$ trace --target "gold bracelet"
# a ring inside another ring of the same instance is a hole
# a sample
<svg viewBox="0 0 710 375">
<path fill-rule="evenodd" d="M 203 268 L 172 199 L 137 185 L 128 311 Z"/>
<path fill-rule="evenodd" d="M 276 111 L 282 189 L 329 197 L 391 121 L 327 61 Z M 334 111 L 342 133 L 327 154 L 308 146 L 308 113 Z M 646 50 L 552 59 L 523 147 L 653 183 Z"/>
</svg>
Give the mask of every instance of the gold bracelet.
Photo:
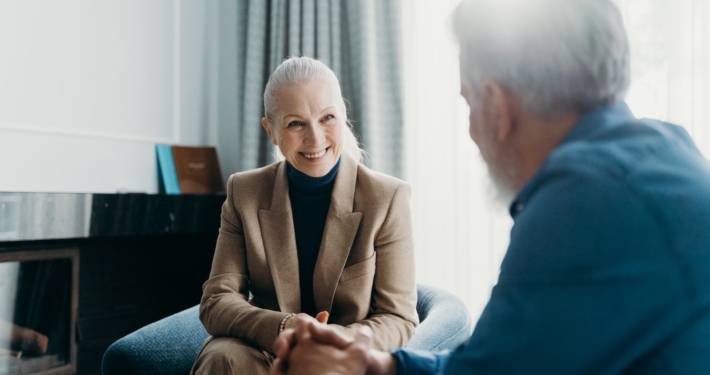
<svg viewBox="0 0 710 375">
<path fill-rule="evenodd" d="M 284 317 L 280 322 L 278 334 L 280 335 L 284 329 L 286 321 L 290 318 L 298 314 L 294 313 L 290 313 Z"/>
</svg>

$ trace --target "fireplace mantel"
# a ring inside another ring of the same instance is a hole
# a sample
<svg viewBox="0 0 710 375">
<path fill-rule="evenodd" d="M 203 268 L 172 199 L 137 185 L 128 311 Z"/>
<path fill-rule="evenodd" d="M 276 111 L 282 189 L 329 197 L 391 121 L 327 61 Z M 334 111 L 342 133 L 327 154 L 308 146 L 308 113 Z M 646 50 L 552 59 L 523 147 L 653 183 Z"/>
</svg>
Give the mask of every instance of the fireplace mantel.
<svg viewBox="0 0 710 375">
<path fill-rule="evenodd" d="M 218 230 L 220 208 L 225 199 L 225 194 L 201 195 L 114 194 L 66 193 L 24 193 L 0 192 L 0 245 L 4 242 L 91 238 L 111 236 L 123 236 L 209 233 Z"/>
</svg>

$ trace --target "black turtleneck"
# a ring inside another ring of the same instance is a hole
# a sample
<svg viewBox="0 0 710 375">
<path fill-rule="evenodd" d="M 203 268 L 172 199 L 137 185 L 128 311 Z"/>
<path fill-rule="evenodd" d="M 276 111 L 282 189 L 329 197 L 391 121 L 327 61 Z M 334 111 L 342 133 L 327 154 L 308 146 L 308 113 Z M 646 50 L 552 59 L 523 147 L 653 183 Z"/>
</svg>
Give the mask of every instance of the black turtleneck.
<svg viewBox="0 0 710 375">
<path fill-rule="evenodd" d="M 287 163 L 287 172 L 289 180 L 289 191 L 296 239 L 299 267 L 299 275 L 301 298 L 301 312 L 314 316 L 317 313 L 313 295 L 313 274 L 323 235 L 326 219 L 330 204 L 333 185 L 340 163 L 340 158 L 329 173 L 324 176 L 315 178 L 302 173 Z"/>
</svg>

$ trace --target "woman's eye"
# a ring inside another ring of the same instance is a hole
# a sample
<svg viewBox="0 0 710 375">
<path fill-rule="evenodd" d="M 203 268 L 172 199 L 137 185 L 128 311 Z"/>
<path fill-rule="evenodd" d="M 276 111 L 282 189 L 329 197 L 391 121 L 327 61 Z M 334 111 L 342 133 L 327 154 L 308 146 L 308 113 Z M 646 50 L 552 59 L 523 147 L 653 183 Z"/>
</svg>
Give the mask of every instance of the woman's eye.
<svg viewBox="0 0 710 375">
<path fill-rule="evenodd" d="M 297 121 L 293 121 L 291 122 L 286 126 L 290 127 L 294 127 L 302 125 L 302 122 Z"/>
<path fill-rule="evenodd" d="M 323 119 L 323 121 L 329 121 L 335 118 L 333 115 L 326 115 Z"/>
</svg>

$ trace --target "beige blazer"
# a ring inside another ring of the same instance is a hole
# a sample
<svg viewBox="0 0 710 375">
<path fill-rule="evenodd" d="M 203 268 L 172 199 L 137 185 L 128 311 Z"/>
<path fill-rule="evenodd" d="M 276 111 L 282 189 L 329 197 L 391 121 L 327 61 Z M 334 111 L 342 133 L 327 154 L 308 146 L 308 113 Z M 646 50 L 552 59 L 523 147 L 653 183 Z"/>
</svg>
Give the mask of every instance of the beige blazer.
<svg viewBox="0 0 710 375">
<path fill-rule="evenodd" d="M 402 346 L 411 338 L 418 323 L 411 216 L 409 203 L 410 187 L 400 180 L 372 171 L 344 154 L 335 181 L 321 245 L 314 272 L 314 297 L 316 310 L 330 312 L 329 323 L 341 332 L 352 336 L 359 325 L 372 328 L 375 349 L 387 350 Z M 199 317 L 210 335 L 234 337 L 249 341 L 271 352 L 281 321 L 287 313 L 300 312 L 300 291 L 296 242 L 289 194 L 286 162 L 279 162 L 263 168 L 235 174 L 229 178 L 227 199 L 222 208 L 221 225 L 210 277 L 204 284 Z M 254 298 L 248 300 L 250 290 Z"/>
</svg>

